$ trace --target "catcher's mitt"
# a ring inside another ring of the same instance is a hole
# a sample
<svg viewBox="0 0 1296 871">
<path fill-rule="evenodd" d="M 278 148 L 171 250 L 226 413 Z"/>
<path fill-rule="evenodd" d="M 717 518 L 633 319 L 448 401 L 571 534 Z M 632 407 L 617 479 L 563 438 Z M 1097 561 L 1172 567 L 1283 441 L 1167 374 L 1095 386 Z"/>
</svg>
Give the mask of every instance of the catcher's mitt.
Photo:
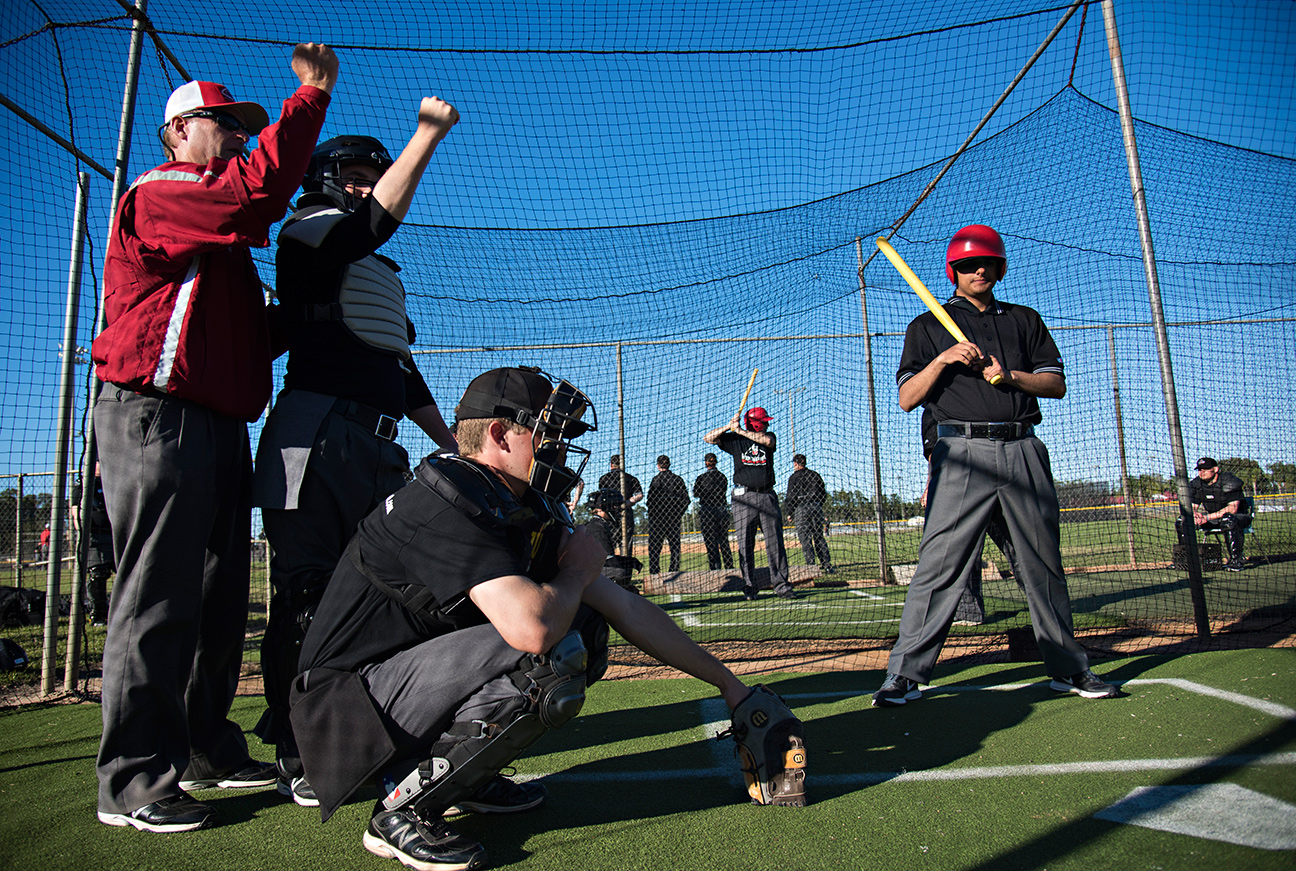
<svg viewBox="0 0 1296 871">
<path fill-rule="evenodd" d="M 803 725 L 777 694 L 759 684 L 734 710 L 731 728 L 720 734 L 718 738 L 732 737 L 752 802 L 759 805 L 805 806 L 806 756 Z"/>
</svg>

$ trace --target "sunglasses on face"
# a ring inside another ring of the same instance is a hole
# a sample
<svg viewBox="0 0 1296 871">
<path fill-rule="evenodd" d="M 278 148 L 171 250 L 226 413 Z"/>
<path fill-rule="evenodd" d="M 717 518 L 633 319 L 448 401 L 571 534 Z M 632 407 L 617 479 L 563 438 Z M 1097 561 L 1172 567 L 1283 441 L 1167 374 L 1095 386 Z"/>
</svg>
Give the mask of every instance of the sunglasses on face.
<svg viewBox="0 0 1296 871">
<path fill-rule="evenodd" d="M 211 120 L 225 130 L 232 133 L 243 132 L 250 136 L 252 135 L 244 123 L 236 117 L 230 114 L 213 110 L 202 110 L 187 113 L 180 117 L 189 118 L 205 118 Z"/>
<path fill-rule="evenodd" d="M 974 257 L 955 261 L 952 265 L 955 271 L 960 273 L 967 274 L 973 273 L 984 267 L 988 269 L 999 266 L 1000 261 L 996 258 L 988 257 Z"/>
</svg>

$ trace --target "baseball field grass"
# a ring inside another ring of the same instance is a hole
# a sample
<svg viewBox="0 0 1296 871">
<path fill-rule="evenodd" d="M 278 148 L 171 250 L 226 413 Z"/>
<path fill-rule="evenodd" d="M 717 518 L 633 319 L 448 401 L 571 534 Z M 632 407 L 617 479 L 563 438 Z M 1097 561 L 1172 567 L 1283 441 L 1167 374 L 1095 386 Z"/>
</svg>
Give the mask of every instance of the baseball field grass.
<svg viewBox="0 0 1296 871">
<path fill-rule="evenodd" d="M 881 671 L 765 675 L 806 724 L 810 806 L 801 809 L 752 806 L 747 800 L 729 742 L 714 737 L 727 723 L 727 710 L 706 685 L 691 679 L 605 681 L 595 685 L 579 718 L 545 736 L 516 762 L 517 777 L 543 777 L 551 796 L 538 810 L 514 816 L 460 816 L 457 828 L 486 845 L 492 867 L 527 869 L 797 869 L 836 868 L 1019 869 L 1289 869 L 1296 865 L 1296 648 L 1133 657 L 1102 662 L 1095 669 L 1123 690 L 1117 699 L 1091 701 L 1051 691 L 1038 663 L 942 664 L 922 698 L 901 708 L 871 708 L 868 694 L 883 680 Z M 396 862 L 366 853 L 359 841 L 372 806 L 372 793 L 357 798 L 322 825 L 316 812 L 289 804 L 272 790 L 248 792 L 209 790 L 197 794 L 217 808 L 222 824 L 208 831 L 164 836 L 100 825 L 95 818 L 98 705 L 84 703 L 15 709 L 0 716 L 0 868 L 395 869 Z M 259 697 L 238 697 L 232 716 L 247 730 L 261 713 Z M 253 754 L 266 759 L 271 751 L 249 735 Z"/>
</svg>

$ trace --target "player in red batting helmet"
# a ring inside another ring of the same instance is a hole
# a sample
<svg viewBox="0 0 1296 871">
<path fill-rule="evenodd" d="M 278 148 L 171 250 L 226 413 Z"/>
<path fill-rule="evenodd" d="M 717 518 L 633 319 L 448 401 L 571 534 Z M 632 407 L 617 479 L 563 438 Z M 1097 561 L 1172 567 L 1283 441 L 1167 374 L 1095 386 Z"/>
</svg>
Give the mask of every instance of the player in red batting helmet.
<svg viewBox="0 0 1296 871">
<path fill-rule="evenodd" d="M 748 430 L 755 432 L 764 432 L 768 423 L 772 418 L 763 407 L 752 407 L 746 412 L 745 423 Z"/>
<path fill-rule="evenodd" d="M 997 231 L 986 225 L 975 224 L 961 228 L 952 238 L 947 249 L 946 258 L 946 274 L 950 281 L 957 286 L 957 280 L 953 264 L 960 260 L 978 257 L 994 257 L 1002 262 L 999 277 L 1000 281 L 1006 273 L 1007 264 L 1004 243 Z"/>
</svg>

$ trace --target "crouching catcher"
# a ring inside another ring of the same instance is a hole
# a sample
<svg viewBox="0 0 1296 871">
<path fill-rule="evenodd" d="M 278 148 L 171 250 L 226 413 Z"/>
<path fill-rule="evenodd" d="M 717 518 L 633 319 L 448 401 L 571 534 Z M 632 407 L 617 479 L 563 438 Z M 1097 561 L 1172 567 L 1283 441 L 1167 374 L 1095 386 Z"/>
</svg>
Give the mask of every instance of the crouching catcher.
<svg viewBox="0 0 1296 871">
<path fill-rule="evenodd" d="M 569 441 L 597 425 L 589 398 L 566 381 L 556 385 L 537 369 L 511 368 L 488 371 L 472 381 L 455 411 L 461 456 L 431 457 L 418 466 L 414 481 L 393 495 L 363 521 L 326 588 L 302 647 L 300 673 L 293 685 L 291 717 L 306 775 L 318 795 L 325 820 L 365 782 L 376 782 L 381 793 L 362 841 L 366 850 L 416 869 L 476 869 L 486 865 L 485 847 L 462 836 L 442 817 L 461 812 L 500 813 L 527 810 L 546 800 L 543 783 L 511 781 L 498 773 L 549 729 L 563 725 L 580 711 L 587 688 L 605 669 L 609 625 L 641 650 L 716 687 L 732 710 L 754 694 L 715 658 L 701 649 L 659 608 L 601 576 L 606 553 L 584 529 L 576 529 L 563 502 L 589 456 Z"/>
</svg>

